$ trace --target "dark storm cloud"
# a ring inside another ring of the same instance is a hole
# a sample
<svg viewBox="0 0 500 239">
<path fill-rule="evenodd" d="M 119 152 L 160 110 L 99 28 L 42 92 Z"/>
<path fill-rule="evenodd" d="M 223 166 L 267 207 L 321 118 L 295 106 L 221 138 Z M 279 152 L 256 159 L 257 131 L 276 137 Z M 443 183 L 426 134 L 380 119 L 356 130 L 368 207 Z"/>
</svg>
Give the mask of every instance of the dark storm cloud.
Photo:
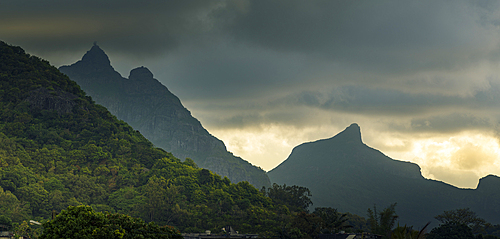
<svg viewBox="0 0 500 239">
<path fill-rule="evenodd" d="M 324 111 L 376 116 L 416 116 L 440 111 L 492 109 L 497 110 L 499 90 L 492 79 L 491 86 L 475 90 L 475 83 L 488 80 L 473 78 L 477 66 L 486 61 L 497 65 L 499 57 L 497 1 L 331 1 L 327 0 L 307 1 L 207 1 L 203 0 L 179 1 L 98 1 L 28 0 L 2 2 L 0 9 L 0 32 L 4 38 L 35 52 L 79 51 L 82 56 L 93 41 L 98 41 L 110 55 L 130 58 L 156 56 L 152 58 L 154 75 L 184 100 L 207 102 L 232 101 L 217 111 L 228 113 L 223 121 L 230 125 L 247 125 L 251 122 L 280 122 L 293 124 L 292 117 L 300 118 L 305 107 Z M 462 77 L 460 71 L 473 72 Z M 436 117 L 431 122 L 442 125 Z M 301 113 L 290 113 L 293 109 Z"/>
<path fill-rule="evenodd" d="M 236 17 L 230 30 L 239 40 L 276 50 L 314 53 L 326 58 L 372 68 L 372 70 L 388 70 L 404 72 L 426 68 L 456 67 L 457 63 L 466 63 L 493 53 L 488 51 L 483 52 L 479 51 L 474 55 L 463 56 L 465 48 L 490 41 L 487 31 L 496 25 L 499 19 L 492 18 L 484 12 L 491 8 L 492 3 L 480 5 L 467 1 L 304 1 L 251 1 L 246 11 Z"/>
<path fill-rule="evenodd" d="M 278 122 L 284 125 L 306 126 L 319 123 L 313 118 L 321 118 L 318 114 L 326 115 L 330 113 L 342 113 L 379 118 L 389 117 L 397 121 L 404 118 L 410 119 L 409 126 L 405 123 L 398 123 L 388 124 L 388 128 L 395 131 L 408 133 L 413 132 L 457 133 L 465 129 L 488 130 L 500 121 L 499 115 L 490 113 L 500 111 L 499 86 L 493 83 L 490 88 L 470 96 L 466 96 L 431 94 L 411 94 L 397 90 L 379 89 L 372 89 L 360 86 L 346 86 L 338 87 L 329 92 L 311 91 L 305 91 L 294 93 L 278 99 L 269 101 L 257 101 L 234 103 L 229 106 L 225 104 L 211 104 L 203 105 L 203 110 L 214 112 L 214 117 L 208 123 L 219 128 L 253 127 Z"/>
<path fill-rule="evenodd" d="M 475 130 L 487 130 L 492 128 L 496 123 L 493 122 L 496 120 L 488 117 L 478 116 L 468 113 L 458 113 L 453 113 L 441 115 L 435 115 L 428 117 L 420 117 L 412 119 L 410 123 L 410 127 L 406 127 L 402 125 L 393 125 L 389 128 L 401 132 L 414 132 L 418 133 L 425 132 L 433 132 L 447 134 L 452 134 L 460 132 L 464 129 Z"/>
<path fill-rule="evenodd" d="M 110 51 L 117 51 L 126 55 L 160 55 L 171 49 L 176 47 L 185 35 L 203 31 L 204 25 L 210 19 L 202 17 L 218 4 L 218 1 L 161 1 L 157 0 L 147 1 L 116 0 L 102 1 L 93 0 L 84 1 L 49 0 L 43 1 L 28 0 L 24 1 L 1 1 L 0 6 L 0 30 L 3 40 L 19 45 L 36 52 L 65 51 L 80 51 L 87 48 L 94 41 L 104 42 Z"/>
<path fill-rule="evenodd" d="M 318 91 L 305 91 L 293 94 L 274 102 L 274 104 L 284 104 L 309 106 L 331 111 L 340 111 L 360 114 L 383 115 L 415 116 L 425 113 L 443 112 L 445 109 L 466 111 L 487 110 L 499 110 L 500 99 L 498 93 L 500 89 L 497 84 L 493 84 L 490 88 L 477 92 L 473 95 L 467 96 L 424 93 L 410 93 L 398 90 L 388 89 L 369 88 L 362 86 L 349 85 L 345 86 L 337 87 L 332 91 L 328 93 L 322 93 Z"/>
</svg>

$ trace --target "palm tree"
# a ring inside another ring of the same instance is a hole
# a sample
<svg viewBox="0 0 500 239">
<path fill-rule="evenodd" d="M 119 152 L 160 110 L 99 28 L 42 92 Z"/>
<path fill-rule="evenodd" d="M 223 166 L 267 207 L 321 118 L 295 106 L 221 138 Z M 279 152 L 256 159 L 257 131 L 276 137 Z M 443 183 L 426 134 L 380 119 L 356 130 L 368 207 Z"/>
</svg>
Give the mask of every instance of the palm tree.
<svg viewBox="0 0 500 239">
<path fill-rule="evenodd" d="M 376 206 L 374 205 L 374 210 L 368 209 L 368 215 L 372 234 L 378 234 L 383 236 L 383 238 L 389 238 L 389 237 L 396 222 L 398 217 L 395 211 L 395 207 L 397 203 L 393 203 L 382 211 L 378 213 Z"/>
<path fill-rule="evenodd" d="M 352 227 L 351 225 L 347 225 L 346 222 L 348 221 L 347 214 L 341 213 L 337 211 L 337 209 L 329 207 L 317 207 L 313 213 L 320 217 L 322 220 L 321 227 L 321 231 L 324 232 L 328 232 L 333 233 L 338 232 L 344 229 Z"/>
</svg>

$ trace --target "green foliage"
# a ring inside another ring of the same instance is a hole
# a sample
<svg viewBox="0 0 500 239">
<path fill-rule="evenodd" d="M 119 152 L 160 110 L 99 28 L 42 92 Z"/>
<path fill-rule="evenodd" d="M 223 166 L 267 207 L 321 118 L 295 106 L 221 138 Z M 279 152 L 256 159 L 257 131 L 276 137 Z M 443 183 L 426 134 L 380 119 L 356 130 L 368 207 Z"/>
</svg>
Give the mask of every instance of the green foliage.
<svg viewBox="0 0 500 239">
<path fill-rule="evenodd" d="M 301 211 L 307 212 L 310 205 L 312 205 L 312 202 L 310 198 L 312 196 L 310 191 L 308 188 L 295 185 L 291 186 L 283 185 L 279 185 L 274 183 L 272 187 L 267 189 L 264 187 L 260 190 L 273 200 L 274 203 L 286 205 L 290 211 L 295 212 L 303 212 Z"/>
<path fill-rule="evenodd" d="M 8 217 L 4 215 L 0 215 L 0 231 L 7 230 L 9 230 L 12 226 L 12 220 Z"/>
<path fill-rule="evenodd" d="M 42 226 L 38 225 L 35 225 L 26 221 L 23 221 L 23 222 L 16 226 L 14 230 L 14 234 L 18 237 L 29 238 L 37 238 L 41 235 L 43 230 Z"/>
<path fill-rule="evenodd" d="M 473 239 L 475 238 L 471 228 L 464 224 L 456 222 L 449 222 L 441 225 L 437 227 L 432 229 L 430 233 L 425 237 L 428 239 Z"/>
<path fill-rule="evenodd" d="M 390 239 L 425 239 L 426 231 L 427 227 L 429 226 L 430 222 L 423 227 L 420 231 L 415 230 L 414 231 L 412 226 L 405 226 L 407 225 L 401 226 L 398 224 L 398 226 L 392 231 Z"/>
<path fill-rule="evenodd" d="M 314 214 L 318 216 L 322 219 L 322 221 L 320 225 L 321 233 L 325 234 L 330 233 L 336 233 L 347 228 L 351 228 L 352 226 L 347 224 L 348 218 L 347 219 L 347 214 L 343 214 L 338 212 L 337 209 L 329 207 L 317 207 L 313 213 Z"/>
<path fill-rule="evenodd" d="M 66 238 L 84 239 L 89 238 L 114 238 L 118 239 L 125 238 L 182 238 L 178 232 L 168 226 L 160 227 L 154 223 L 146 223 L 140 219 L 131 217 L 123 214 L 94 212 L 91 206 L 71 206 L 64 210 L 52 220 L 43 224 L 44 230 L 39 239 Z"/>
<path fill-rule="evenodd" d="M 26 204 L 19 201 L 17 197 L 9 191 L 4 191 L 0 186 L 0 214 L 11 220 L 15 222 L 19 222 L 28 217 L 30 213 L 29 205 Z"/>
<path fill-rule="evenodd" d="M 370 226 L 368 220 L 367 222 L 366 218 L 347 212 L 345 218 L 347 219 L 346 224 L 352 227 L 346 229 L 346 231 L 359 233 L 363 232 L 367 232 L 370 230 Z"/>
<path fill-rule="evenodd" d="M 487 223 L 484 219 L 478 217 L 477 214 L 468 208 L 461 208 L 463 209 L 458 209 L 446 211 L 439 215 L 435 216 L 435 219 L 445 224 L 450 223 L 455 223 L 467 225 L 471 228 L 473 233 L 478 233 L 484 231 L 485 227 Z"/>
<path fill-rule="evenodd" d="M 388 238 L 391 232 L 393 227 L 394 227 L 398 217 L 396 214 L 395 209 L 397 203 L 393 203 L 382 211 L 380 212 L 377 211 L 376 205 L 375 204 L 373 210 L 369 209 L 367 210 L 369 219 L 368 220 L 370 224 L 370 228 L 372 233 L 381 235 L 385 238 Z"/>
</svg>

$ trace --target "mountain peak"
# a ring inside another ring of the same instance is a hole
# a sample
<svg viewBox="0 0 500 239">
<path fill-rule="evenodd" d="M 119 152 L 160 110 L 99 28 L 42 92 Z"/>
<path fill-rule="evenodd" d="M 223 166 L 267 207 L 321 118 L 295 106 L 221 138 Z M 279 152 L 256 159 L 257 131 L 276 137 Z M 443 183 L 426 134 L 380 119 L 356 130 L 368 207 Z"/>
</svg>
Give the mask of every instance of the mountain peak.
<svg viewBox="0 0 500 239">
<path fill-rule="evenodd" d="M 346 128 L 346 129 L 335 136 L 335 138 L 340 138 L 343 140 L 341 141 L 350 142 L 357 142 L 362 143 L 360 128 L 358 124 L 356 123 L 352 123 L 351 125 Z"/>
<path fill-rule="evenodd" d="M 480 179 L 477 188 L 478 190 L 491 191 L 497 191 L 500 185 L 500 177 L 490 174 Z"/>
<path fill-rule="evenodd" d="M 98 46 L 96 42 L 95 41 L 92 47 L 82 58 L 82 62 L 85 62 L 97 65 L 104 66 L 111 66 L 110 61 L 108 57 L 104 51 Z"/>
<path fill-rule="evenodd" d="M 153 79 L 153 75 L 151 71 L 147 68 L 143 66 L 131 70 L 129 77 L 129 80 L 144 80 Z"/>
</svg>

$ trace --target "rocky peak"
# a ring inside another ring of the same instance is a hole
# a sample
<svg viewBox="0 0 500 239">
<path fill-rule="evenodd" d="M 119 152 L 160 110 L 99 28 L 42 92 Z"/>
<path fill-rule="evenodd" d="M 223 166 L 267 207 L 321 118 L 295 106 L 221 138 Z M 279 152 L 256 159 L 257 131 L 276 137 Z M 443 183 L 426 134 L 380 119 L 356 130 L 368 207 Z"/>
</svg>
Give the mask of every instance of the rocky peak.
<svg viewBox="0 0 500 239">
<path fill-rule="evenodd" d="M 491 174 L 487 176 L 480 179 L 477 188 L 479 190 L 493 192 L 498 192 L 500 188 L 500 177 Z"/>
<path fill-rule="evenodd" d="M 336 138 L 340 138 L 343 140 L 341 141 L 350 142 L 355 142 L 362 143 L 360 128 L 358 124 L 354 123 L 349 126 L 343 131 L 334 137 Z"/>
<path fill-rule="evenodd" d="M 129 77 L 128 76 L 129 80 L 148 80 L 153 79 L 153 75 L 151 71 L 147 68 L 143 66 L 131 70 Z"/>
<path fill-rule="evenodd" d="M 111 67 L 110 61 L 108 57 L 104 51 L 98 46 L 96 42 L 94 42 L 94 44 L 90 50 L 83 56 L 81 62 L 82 62 L 96 66 L 105 67 Z"/>
</svg>

